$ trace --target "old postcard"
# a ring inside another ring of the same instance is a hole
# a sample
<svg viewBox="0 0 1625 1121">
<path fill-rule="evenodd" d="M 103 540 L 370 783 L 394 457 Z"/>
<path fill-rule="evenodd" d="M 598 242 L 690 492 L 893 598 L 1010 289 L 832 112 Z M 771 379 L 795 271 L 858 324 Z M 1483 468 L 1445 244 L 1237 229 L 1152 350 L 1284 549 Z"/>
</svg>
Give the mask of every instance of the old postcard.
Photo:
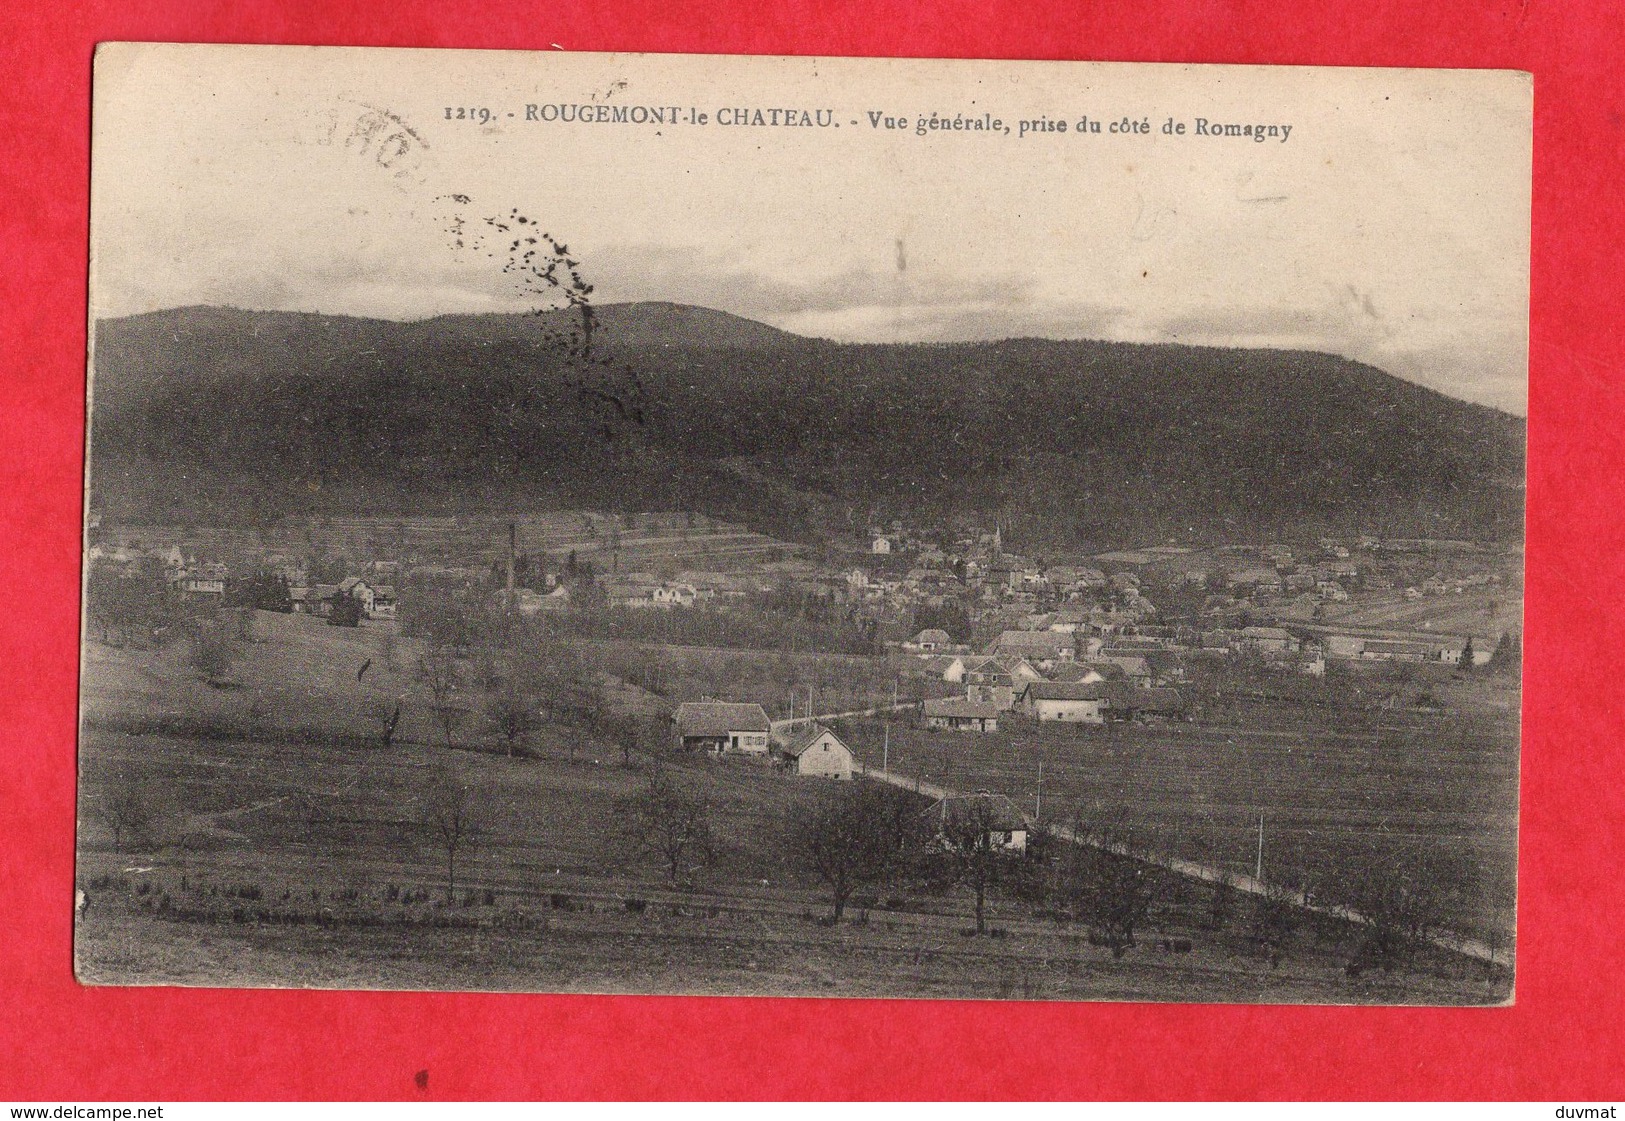
<svg viewBox="0 0 1625 1121">
<path fill-rule="evenodd" d="M 111 44 L 96 59 L 76 967 L 86 983 L 977 998 L 1494 1005 L 1513 999 L 1532 88 L 1523 73 Z"/>
</svg>

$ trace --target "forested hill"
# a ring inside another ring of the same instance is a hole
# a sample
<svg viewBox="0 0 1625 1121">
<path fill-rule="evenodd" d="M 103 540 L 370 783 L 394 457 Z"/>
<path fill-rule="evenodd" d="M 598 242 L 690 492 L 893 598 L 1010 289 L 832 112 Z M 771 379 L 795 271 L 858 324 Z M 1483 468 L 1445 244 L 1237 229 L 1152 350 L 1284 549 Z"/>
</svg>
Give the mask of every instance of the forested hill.
<svg viewBox="0 0 1625 1121">
<path fill-rule="evenodd" d="M 112 519 L 206 522 L 306 513 L 488 512 L 510 508 L 694 509 L 802 541 L 885 517 L 999 516 L 1025 546 L 1084 547 L 1154 539 L 1231 540 L 1266 533 L 1333 531 L 1512 539 L 1521 534 L 1524 425 L 1518 418 L 1443 396 L 1356 362 L 1317 353 L 1030 339 L 943 345 L 858 345 L 803 338 L 724 313 L 672 304 L 618 304 L 596 310 L 594 363 L 586 367 L 558 341 L 562 316 L 449 316 L 408 323 L 322 315 L 186 308 L 99 322 L 95 342 L 92 502 Z"/>
</svg>

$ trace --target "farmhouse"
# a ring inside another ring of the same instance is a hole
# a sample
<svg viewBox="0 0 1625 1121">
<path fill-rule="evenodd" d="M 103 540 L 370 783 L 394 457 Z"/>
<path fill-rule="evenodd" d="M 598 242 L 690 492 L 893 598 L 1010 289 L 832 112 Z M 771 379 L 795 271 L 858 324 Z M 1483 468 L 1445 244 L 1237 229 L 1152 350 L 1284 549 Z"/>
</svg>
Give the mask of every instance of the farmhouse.
<svg viewBox="0 0 1625 1121">
<path fill-rule="evenodd" d="M 963 680 L 966 667 L 963 658 L 952 655 L 921 655 L 919 664 L 921 672 L 929 676 L 935 677 L 952 684 L 960 684 Z"/>
<path fill-rule="evenodd" d="M 979 732 L 996 732 L 998 728 L 998 717 L 1001 710 L 998 705 L 951 698 L 923 702 L 921 711 L 926 727 L 934 729 Z"/>
<path fill-rule="evenodd" d="M 372 618 L 395 618 L 397 614 L 398 602 L 394 585 L 380 585 L 374 588 L 369 613 Z"/>
<path fill-rule="evenodd" d="M 1101 682 L 1105 680 L 1105 676 L 1095 668 L 1085 663 L 1075 662 L 1057 666 L 1051 674 L 1051 680 L 1060 683 L 1082 683 Z"/>
<path fill-rule="evenodd" d="M 1275 568 L 1253 567 L 1229 574 L 1226 578 L 1226 583 L 1233 588 L 1252 586 L 1260 592 L 1279 592 L 1283 586 L 1281 578 Z"/>
<path fill-rule="evenodd" d="M 1333 657 L 1360 658 L 1364 650 L 1366 639 L 1360 636 L 1331 633 L 1324 635 L 1325 650 L 1327 655 Z"/>
<path fill-rule="evenodd" d="M 1090 613 L 1087 608 L 1076 605 L 1065 605 L 1051 614 L 1047 622 L 1047 629 L 1053 632 L 1063 634 L 1074 634 L 1087 623 Z"/>
<path fill-rule="evenodd" d="M 170 585 L 183 594 L 195 596 L 224 599 L 227 570 L 224 565 L 216 563 L 207 563 L 180 569 L 170 569 Z"/>
<path fill-rule="evenodd" d="M 306 599 L 306 611 L 317 616 L 326 617 L 332 614 L 334 600 L 339 593 L 339 586 L 335 584 L 316 584 L 308 588 Z"/>
<path fill-rule="evenodd" d="M 1006 630 L 989 647 L 985 652 L 992 656 L 1024 658 L 1037 663 L 1072 660 L 1075 652 L 1075 640 L 1071 634 L 1052 631 L 1034 631 Z"/>
<path fill-rule="evenodd" d="M 980 791 L 972 795 L 947 795 L 924 811 L 925 818 L 935 826 L 938 842 L 951 848 L 967 838 L 966 834 L 978 830 L 987 848 L 1013 853 L 1022 853 L 1026 850 L 1028 822 L 1007 796 Z"/>
<path fill-rule="evenodd" d="M 1438 650 L 1439 660 L 1450 665 L 1461 665 L 1470 646 L 1471 652 L 1470 657 L 1472 665 L 1478 666 L 1488 663 L 1493 655 L 1496 644 L 1491 639 L 1480 637 L 1473 637 L 1466 640 L 1450 640 L 1440 646 Z"/>
<path fill-rule="evenodd" d="M 1003 664 L 993 659 L 987 659 L 974 666 L 967 664 L 963 680 L 966 701 L 982 704 L 989 704 L 1001 711 L 1013 708 L 1015 693 L 1013 676 Z"/>
<path fill-rule="evenodd" d="M 815 722 L 811 724 L 788 742 L 779 752 L 783 767 L 788 771 L 800 776 L 819 777 L 840 780 L 851 780 L 855 760 L 849 748 L 830 730 Z"/>
<path fill-rule="evenodd" d="M 608 604 L 612 607 L 621 607 L 637 609 L 656 607 L 655 595 L 660 586 L 648 582 L 628 579 L 614 579 L 601 582 Z"/>
<path fill-rule="evenodd" d="M 359 601 L 364 614 L 370 615 L 375 596 L 375 589 L 359 577 L 347 577 L 338 584 L 338 594 L 347 595 Z"/>
<path fill-rule="evenodd" d="M 752 703 L 703 702 L 685 702 L 679 705 L 673 716 L 673 726 L 684 750 L 704 751 L 716 755 L 727 753 L 766 755 L 769 748 L 770 721 L 760 705 Z"/>
<path fill-rule="evenodd" d="M 946 632 L 940 629 L 930 628 L 921 631 L 911 639 L 904 644 L 904 648 L 925 653 L 933 653 L 945 650 L 952 646 L 951 638 Z"/>
<path fill-rule="evenodd" d="M 1027 684 L 1020 694 L 1018 705 L 1026 715 L 1041 722 L 1104 723 L 1102 704 L 1105 694 L 1104 686 L 1099 683 L 1032 682 Z"/>
<path fill-rule="evenodd" d="M 1240 633 L 1240 641 L 1246 647 L 1265 654 L 1297 652 L 1298 640 L 1288 631 L 1279 627 L 1257 626 L 1247 626 Z"/>
<path fill-rule="evenodd" d="M 1127 678 L 1139 684 L 1151 684 L 1152 673 L 1145 652 L 1108 647 L 1101 650 L 1095 662 L 1118 666 Z"/>
<path fill-rule="evenodd" d="M 665 608 L 678 607 L 691 607 L 700 597 L 700 593 L 693 585 L 685 583 L 671 583 L 667 582 L 655 587 L 651 594 L 651 601 L 653 606 Z"/>
<path fill-rule="evenodd" d="M 1136 688 L 1120 686 L 1111 689 L 1106 703 L 1111 717 L 1120 721 L 1137 721 L 1145 723 L 1184 719 L 1188 711 L 1184 699 L 1176 689 L 1165 687 Z"/>
</svg>

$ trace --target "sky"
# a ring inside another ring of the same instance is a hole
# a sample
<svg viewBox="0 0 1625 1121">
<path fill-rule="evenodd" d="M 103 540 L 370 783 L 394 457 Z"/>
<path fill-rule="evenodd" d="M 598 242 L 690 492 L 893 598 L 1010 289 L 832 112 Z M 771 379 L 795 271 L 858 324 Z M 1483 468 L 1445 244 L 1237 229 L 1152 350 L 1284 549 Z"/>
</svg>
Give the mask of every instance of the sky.
<svg viewBox="0 0 1625 1121">
<path fill-rule="evenodd" d="M 1492 72 L 800 59 L 121 45 L 98 53 L 92 176 L 92 310 L 99 317 L 199 304 L 413 319 L 446 312 L 525 311 L 543 301 L 505 269 L 507 237 L 482 221 L 526 216 L 566 246 L 598 303 L 660 299 L 717 308 L 794 332 L 850 341 L 949 341 L 1024 336 L 1313 349 L 1344 355 L 1446 393 L 1522 415 L 1526 410 L 1530 86 L 1525 75 Z M 825 112 L 829 127 L 731 124 L 775 108 Z M 1199 123 L 1275 126 L 1265 139 L 1197 134 Z M 930 114 L 1007 125 L 1008 129 L 916 130 Z M 525 119 L 583 105 L 590 117 L 626 110 L 626 122 Z M 682 122 L 633 122 L 636 108 L 676 105 Z M 1020 128 L 1020 121 L 1067 122 L 1067 132 Z"/>
</svg>

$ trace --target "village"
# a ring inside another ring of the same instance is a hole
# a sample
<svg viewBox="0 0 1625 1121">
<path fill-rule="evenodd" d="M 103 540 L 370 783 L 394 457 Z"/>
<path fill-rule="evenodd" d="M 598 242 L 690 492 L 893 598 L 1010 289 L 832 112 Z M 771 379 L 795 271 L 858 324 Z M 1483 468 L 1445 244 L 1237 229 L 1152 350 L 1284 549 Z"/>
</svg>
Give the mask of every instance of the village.
<svg viewBox="0 0 1625 1121">
<path fill-rule="evenodd" d="M 753 783 L 744 804 L 802 805 L 793 789 L 855 788 L 845 803 L 879 815 L 872 789 L 906 799 L 931 852 L 977 849 L 1014 861 L 1030 879 L 1063 840 L 1178 871 L 1173 879 L 1263 898 L 1288 882 L 1299 910 L 1335 907 L 1330 870 L 1371 840 L 1372 749 L 1389 758 L 1375 772 L 1390 791 L 1438 768 L 1424 748 L 1450 726 L 1458 746 L 1499 745 L 1517 678 L 1518 558 L 1467 542 L 1361 539 L 1211 548 L 1155 546 L 1079 556 L 1027 557 L 1005 544 L 1002 526 L 929 534 L 895 521 L 820 547 L 784 542 L 696 514 L 567 512 L 530 518 L 326 519 L 239 530 L 91 525 L 86 635 L 100 651 L 87 680 L 87 736 L 161 736 L 207 754 L 216 738 L 459 753 L 649 761 L 719 769 L 688 772 L 690 785 Z M 1496 908 L 1477 895 L 1431 921 L 1477 958 L 1495 960 Z M 1451 776 L 1417 819 L 1426 838 L 1493 775 L 1458 749 Z M 105 657 L 149 676 L 155 657 L 175 676 L 160 691 L 97 697 L 94 668 Z M 1317 791 L 1331 826 L 1309 824 L 1290 775 L 1299 766 L 1348 776 Z M 1022 893 L 989 879 L 976 888 L 976 919 L 1009 908 Z M 142 716 L 142 704 L 174 708 L 176 688 L 191 697 L 169 718 Z M 1261 759 L 1277 754 L 1276 791 L 1259 788 Z M 693 877 L 681 854 L 670 866 L 671 885 Z"/>
<path fill-rule="evenodd" d="M 169 595 L 212 607 L 243 606 L 311 615 L 349 625 L 396 620 L 403 587 L 451 587 L 523 616 L 636 618 L 639 614 L 677 611 L 707 618 L 725 636 L 727 617 L 782 613 L 791 601 L 805 618 L 838 627 L 841 652 L 902 655 L 917 661 L 909 676 L 937 678 L 963 695 L 931 698 L 922 713 L 933 727 L 991 731 L 1000 714 L 1018 710 L 1032 719 L 1100 724 L 1108 719 L 1179 718 L 1185 705 L 1178 691 L 1190 663 L 1230 658 L 1319 677 L 1334 667 L 1391 662 L 1483 667 L 1518 638 L 1520 600 L 1516 559 L 1469 542 L 1325 538 L 1300 546 L 1153 547 L 1050 560 L 1007 552 L 999 527 L 950 537 L 907 530 L 900 521 L 822 551 L 778 542 L 696 516 L 580 513 L 505 524 L 491 519 L 337 519 L 289 527 L 283 542 L 242 534 L 158 527 L 91 530 L 90 579 L 146 580 Z M 787 627 L 747 645 L 794 649 L 808 628 Z"/>
</svg>

